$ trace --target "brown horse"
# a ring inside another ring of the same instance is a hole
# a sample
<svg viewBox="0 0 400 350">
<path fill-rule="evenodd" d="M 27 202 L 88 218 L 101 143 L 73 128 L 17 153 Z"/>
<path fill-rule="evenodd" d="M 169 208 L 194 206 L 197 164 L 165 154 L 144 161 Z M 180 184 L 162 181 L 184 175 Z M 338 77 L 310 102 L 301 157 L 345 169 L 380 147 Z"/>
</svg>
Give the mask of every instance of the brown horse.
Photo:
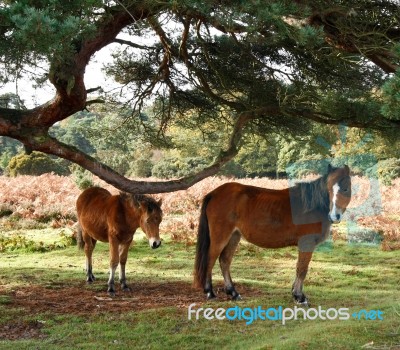
<svg viewBox="0 0 400 350">
<path fill-rule="evenodd" d="M 134 195 L 122 192 L 118 195 L 113 195 L 108 191 L 102 188 L 97 187 L 93 187 L 86 190 L 78 197 L 76 205 L 79 223 L 78 236 L 78 246 L 85 251 L 86 261 L 87 283 L 93 282 L 95 278 L 92 272 L 92 254 L 97 241 L 109 242 L 110 252 L 110 274 L 108 282 L 108 294 L 115 295 L 114 281 L 115 271 L 119 263 L 120 265 L 120 272 L 119 277 L 122 290 L 127 291 L 131 290 L 126 283 L 125 268 L 129 248 L 136 230 L 140 226 L 145 233 L 149 241 L 150 247 L 154 249 L 159 247 L 161 243 L 159 236 L 159 226 L 162 219 L 161 201 L 157 202 L 152 198 L 144 195 Z"/>
<path fill-rule="evenodd" d="M 208 299 L 215 298 L 212 285 L 212 270 L 218 256 L 225 283 L 225 291 L 234 300 L 241 299 L 240 294 L 236 291 L 230 275 L 230 267 L 234 253 L 242 236 L 249 242 L 261 247 L 270 248 L 277 248 L 297 245 L 299 250 L 295 280 L 292 289 L 292 295 L 297 303 L 308 304 L 307 298 L 303 293 L 303 284 L 313 252 L 316 246 L 328 237 L 331 224 L 340 221 L 345 210 L 350 201 L 351 193 L 351 182 L 348 167 L 336 168 L 329 165 L 328 174 L 311 182 L 299 183 L 293 187 L 281 190 L 275 190 L 243 185 L 238 183 L 227 183 L 217 188 L 205 196 L 201 210 L 196 251 L 195 270 L 195 285 L 204 289 Z"/>
</svg>

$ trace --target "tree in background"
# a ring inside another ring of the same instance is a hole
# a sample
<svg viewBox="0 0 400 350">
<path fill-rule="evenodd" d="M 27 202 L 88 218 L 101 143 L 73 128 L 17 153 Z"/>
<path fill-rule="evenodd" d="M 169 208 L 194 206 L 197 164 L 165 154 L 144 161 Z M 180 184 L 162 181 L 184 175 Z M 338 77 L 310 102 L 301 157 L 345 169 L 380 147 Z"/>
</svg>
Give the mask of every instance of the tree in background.
<svg viewBox="0 0 400 350">
<path fill-rule="evenodd" d="M 70 173 L 67 166 L 66 167 L 65 160 L 60 159 L 56 161 L 49 156 L 41 152 L 34 151 L 29 154 L 20 154 L 15 156 L 11 158 L 7 167 L 7 174 L 14 177 L 18 175 L 36 175 L 36 176 L 52 172 L 58 175 L 69 175 Z"/>
<path fill-rule="evenodd" d="M 0 136 L 0 174 L 4 171 L 12 158 L 22 150 L 22 144 L 16 140 L 8 137 Z M 11 93 L 0 95 L 0 108 L 25 109 L 25 107 L 18 95 Z"/>
<path fill-rule="evenodd" d="M 19 140 L 26 148 L 59 156 L 78 164 L 120 189 L 131 192 L 154 193 L 185 189 L 200 180 L 215 173 L 238 153 L 243 133 L 252 133 L 260 135 L 288 134 L 307 137 L 315 122 L 334 125 L 341 123 L 354 127 L 375 129 L 394 139 L 400 124 L 397 105 L 399 75 L 393 75 L 399 67 L 400 11 L 398 3 L 391 0 L 334 0 L 262 1 L 258 2 L 195 0 L 165 2 L 161 1 L 130 1 L 72 0 L 65 3 L 52 0 L 3 1 L 0 5 L 0 48 L 1 82 L 24 78 L 39 86 L 47 80 L 55 87 L 55 96 L 46 103 L 33 109 L 20 109 L 10 106 L 0 109 L 0 134 Z M 213 123 L 225 127 L 225 142 L 210 164 L 195 174 L 166 182 L 140 182 L 129 180 L 109 166 L 72 145 L 68 145 L 49 133 L 50 127 L 99 101 L 87 96 L 98 90 L 84 85 L 84 72 L 94 54 L 112 43 L 121 45 L 107 71 L 121 86 L 117 94 L 106 96 L 109 102 L 122 101 L 126 123 L 121 126 L 126 134 L 145 134 L 149 142 L 168 143 L 168 127 L 176 123 L 189 130 L 202 129 L 203 125 Z M 154 102 L 154 120 L 146 120 L 144 112 Z M 144 45 L 144 37 L 150 38 Z"/>
</svg>

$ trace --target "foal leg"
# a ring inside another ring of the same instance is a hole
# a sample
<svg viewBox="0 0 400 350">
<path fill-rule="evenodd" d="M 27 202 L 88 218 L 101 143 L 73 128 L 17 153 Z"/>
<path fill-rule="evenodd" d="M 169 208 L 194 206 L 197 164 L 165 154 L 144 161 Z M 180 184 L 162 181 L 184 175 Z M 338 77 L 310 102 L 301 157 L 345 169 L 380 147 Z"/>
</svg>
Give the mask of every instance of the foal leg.
<svg viewBox="0 0 400 350">
<path fill-rule="evenodd" d="M 119 260 L 120 268 L 119 281 L 121 285 L 122 290 L 125 291 L 132 291 L 126 283 L 125 269 L 128 253 L 132 240 L 128 241 L 130 242 L 124 243 L 119 245 Z"/>
<path fill-rule="evenodd" d="M 225 284 L 225 289 L 226 293 L 232 297 L 232 300 L 241 300 L 241 296 L 235 289 L 230 273 L 230 267 L 232 260 L 233 256 L 235 252 L 241 237 L 241 232 L 235 231 L 232 236 L 228 243 L 223 250 L 219 257 L 219 261 L 222 273 L 224 278 Z"/>
<path fill-rule="evenodd" d="M 115 289 L 114 282 L 115 272 L 119 262 L 119 245 L 116 239 L 111 238 L 109 241 L 109 245 L 110 251 L 109 250 L 110 260 L 110 268 L 108 284 L 108 288 L 107 292 L 108 292 L 110 296 L 115 296 Z"/>
<path fill-rule="evenodd" d="M 312 256 L 313 252 L 305 252 L 299 251 L 298 259 L 297 263 L 296 272 L 296 277 L 292 289 L 292 294 L 294 299 L 297 303 L 304 304 L 308 306 L 308 301 L 305 295 L 302 290 L 303 288 L 303 283 L 307 273 L 309 264 Z"/>
<path fill-rule="evenodd" d="M 95 276 L 93 275 L 92 268 L 92 254 L 95 247 L 97 241 L 89 236 L 84 234 L 84 232 L 82 232 L 84 241 L 85 243 L 84 248 L 86 259 L 86 270 L 87 280 L 86 278 L 87 283 L 91 283 L 95 281 Z"/>
</svg>

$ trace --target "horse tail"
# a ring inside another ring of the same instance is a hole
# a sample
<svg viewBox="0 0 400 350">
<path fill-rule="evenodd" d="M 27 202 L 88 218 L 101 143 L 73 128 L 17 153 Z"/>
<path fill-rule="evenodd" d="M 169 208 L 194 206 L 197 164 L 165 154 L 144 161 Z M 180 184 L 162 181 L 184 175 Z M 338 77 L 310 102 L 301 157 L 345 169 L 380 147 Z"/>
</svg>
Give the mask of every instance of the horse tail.
<svg viewBox="0 0 400 350">
<path fill-rule="evenodd" d="M 77 233 L 76 237 L 78 249 L 83 250 L 85 245 L 85 243 L 82 236 L 82 230 L 81 226 L 78 221 L 77 228 Z"/>
<path fill-rule="evenodd" d="M 201 209 L 201 215 L 200 213 L 198 232 L 196 250 L 195 264 L 194 281 L 194 286 L 198 288 L 204 287 L 206 282 L 208 265 L 208 259 L 210 244 L 210 235 L 207 214 L 206 212 L 207 206 L 212 197 L 211 197 L 210 193 L 204 197 Z"/>
</svg>

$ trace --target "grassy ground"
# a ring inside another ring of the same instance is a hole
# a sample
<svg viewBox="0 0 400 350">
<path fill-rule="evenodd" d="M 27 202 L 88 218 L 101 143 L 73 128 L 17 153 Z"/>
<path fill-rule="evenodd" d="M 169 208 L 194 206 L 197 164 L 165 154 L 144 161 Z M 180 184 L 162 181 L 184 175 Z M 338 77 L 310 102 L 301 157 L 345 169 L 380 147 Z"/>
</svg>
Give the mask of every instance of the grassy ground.
<svg viewBox="0 0 400 350">
<path fill-rule="evenodd" d="M 345 242 L 326 242 L 314 255 L 304 289 L 314 308 L 348 308 L 350 313 L 363 309 L 383 311 L 383 320 L 350 319 L 346 320 L 290 320 L 283 326 L 281 321 L 257 320 L 247 326 L 244 320 L 188 320 L 188 307 L 193 301 L 198 307 L 227 308 L 237 305 L 241 307 L 294 307 L 290 294 L 296 260 L 296 249 L 265 250 L 245 243 L 241 245 L 233 261 L 232 274 L 243 297 L 241 302 L 229 302 L 220 292 L 217 301 L 204 303 L 202 293 L 191 288 L 194 246 L 174 242 L 166 238 L 160 249 L 152 250 L 140 234 L 128 255 L 127 275 L 133 291 L 126 300 L 120 296 L 114 302 L 115 310 L 69 311 L 66 293 L 80 287 L 88 296 L 106 300 L 106 288 L 108 260 L 107 245 L 99 243 L 95 250 L 94 272 L 98 280 L 88 287 L 84 282 L 84 255 L 74 247 L 38 252 L 19 250 L 0 253 L 0 335 L 16 325 L 36 324 L 37 333 L 21 332 L 19 340 L 0 339 L 0 349 L 206 349 L 210 348 L 255 349 L 400 349 L 400 251 L 384 252 L 376 245 L 358 245 Z M 13 301 L 19 294 L 40 287 L 43 293 L 28 298 L 47 299 L 47 293 L 60 293 L 60 309 L 56 312 L 49 302 L 49 308 L 27 309 Z M 53 230 L 24 230 L 31 240 L 53 241 L 59 239 Z M 221 273 L 216 265 L 214 272 L 216 287 L 222 287 Z M 153 298 L 151 304 L 141 304 L 146 297 Z M 117 303 L 129 305 L 121 310 Z M 163 287 L 176 290 L 162 291 Z"/>
</svg>

